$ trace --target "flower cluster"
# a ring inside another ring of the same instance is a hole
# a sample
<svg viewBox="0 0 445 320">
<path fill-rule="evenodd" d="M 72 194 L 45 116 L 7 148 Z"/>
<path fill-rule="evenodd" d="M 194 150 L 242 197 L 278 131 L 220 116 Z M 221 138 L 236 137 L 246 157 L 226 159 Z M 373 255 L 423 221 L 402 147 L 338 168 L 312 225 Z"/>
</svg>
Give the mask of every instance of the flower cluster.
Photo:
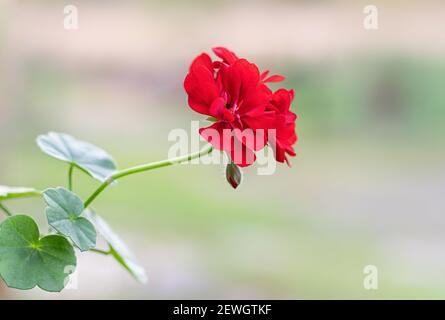
<svg viewBox="0 0 445 320">
<path fill-rule="evenodd" d="M 210 127 L 200 129 L 200 134 L 217 149 L 228 153 L 233 163 L 241 167 L 245 167 L 254 163 L 256 158 L 255 153 L 269 144 L 275 152 L 275 157 L 278 162 L 285 162 L 289 164 L 288 156 L 296 156 L 293 146 L 296 142 L 295 123 L 297 117 L 290 109 L 294 96 L 294 90 L 280 89 L 274 92 L 268 87 L 267 83 L 284 81 L 285 77 L 278 75 L 269 76 L 269 70 L 261 73 L 256 65 L 243 58 L 239 58 L 232 52 L 226 48 L 218 47 L 212 50 L 221 60 L 213 62 L 208 54 L 204 53 L 195 58 L 190 67 L 184 82 L 184 86 L 187 93 L 189 106 L 196 112 L 209 116 L 214 122 Z"/>
</svg>

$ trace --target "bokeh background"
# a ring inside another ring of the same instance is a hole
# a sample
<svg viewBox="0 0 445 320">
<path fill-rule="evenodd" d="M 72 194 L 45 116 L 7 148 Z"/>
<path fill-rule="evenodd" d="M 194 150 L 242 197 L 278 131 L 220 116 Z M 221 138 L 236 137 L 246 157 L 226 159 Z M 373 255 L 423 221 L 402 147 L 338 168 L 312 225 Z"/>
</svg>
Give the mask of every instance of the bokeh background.
<svg viewBox="0 0 445 320">
<path fill-rule="evenodd" d="M 1 288 L 0 298 L 87 298 L 183 299 L 246 298 L 299 299 L 445 298 L 445 123 L 445 5 L 443 1 L 371 1 L 379 10 L 379 30 L 371 31 L 363 29 L 364 8 L 370 1 L 197 1 L 1 0 L 0 9 L 0 184 L 41 188 L 66 184 L 66 165 L 43 155 L 33 143 L 37 135 L 51 130 L 66 132 L 101 146 L 114 156 L 121 168 L 164 158 L 172 143 L 166 140 L 171 128 L 190 129 L 190 121 L 203 118 L 188 109 L 181 83 L 194 56 L 215 46 L 226 46 L 261 66 L 288 77 L 283 86 L 297 90 L 293 110 L 299 115 L 297 155 L 291 169 L 281 165 L 273 176 L 257 176 L 254 169 L 246 170 L 244 183 L 236 192 L 225 182 L 223 166 L 176 166 L 128 178 L 109 190 L 95 204 L 96 210 L 122 235 L 146 269 L 150 279 L 147 285 L 138 284 L 110 258 L 90 253 L 79 255 L 78 289 L 52 295 L 36 289 L 25 292 Z M 14 211 L 34 215 L 45 229 L 42 199 L 7 202 Z M 79 30 L 69 32 L 63 28 L 63 8 L 70 3 L 79 9 Z M 379 272 L 379 290 L 364 290 L 364 266 L 375 265 Z M 76 172 L 75 191 L 84 197 L 98 186 L 81 172 Z"/>
</svg>

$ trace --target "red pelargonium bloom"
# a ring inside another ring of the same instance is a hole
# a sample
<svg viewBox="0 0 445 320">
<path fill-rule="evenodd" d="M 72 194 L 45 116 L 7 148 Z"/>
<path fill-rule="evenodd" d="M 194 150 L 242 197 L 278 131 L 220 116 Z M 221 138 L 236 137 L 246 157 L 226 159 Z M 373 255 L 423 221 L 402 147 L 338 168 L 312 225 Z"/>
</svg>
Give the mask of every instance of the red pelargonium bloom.
<svg viewBox="0 0 445 320">
<path fill-rule="evenodd" d="M 269 142 L 276 149 L 275 154 L 277 161 L 288 162 L 286 155 L 295 156 L 292 146 L 296 141 L 295 128 L 295 122 L 296 116 L 290 110 L 290 105 L 293 99 L 293 91 L 281 89 L 274 93 L 267 87 L 266 83 L 283 81 L 284 77 L 277 75 L 267 77 L 268 71 L 261 74 L 256 65 L 238 57 L 226 48 L 219 47 L 212 50 L 223 61 L 214 61 L 205 53 L 198 56 L 192 63 L 184 83 L 185 90 L 188 94 L 188 102 L 191 108 L 197 112 L 215 118 L 216 122 L 209 127 L 200 129 L 200 134 L 216 148 L 227 152 L 234 163 L 242 167 L 250 165 L 256 160 L 255 152 L 261 149 Z M 276 129 L 276 139 L 269 139 L 268 129 Z"/>
</svg>

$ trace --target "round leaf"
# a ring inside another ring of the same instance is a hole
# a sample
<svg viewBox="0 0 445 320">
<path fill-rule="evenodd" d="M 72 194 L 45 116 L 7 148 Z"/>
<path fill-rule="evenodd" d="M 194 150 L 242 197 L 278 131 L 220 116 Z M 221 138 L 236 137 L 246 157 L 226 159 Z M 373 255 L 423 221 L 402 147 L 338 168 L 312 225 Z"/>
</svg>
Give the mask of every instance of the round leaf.
<svg viewBox="0 0 445 320">
<path fill-rule="evenodd" d="M 105 151 L 89 143 L 75 139 L 75 138 L 69 135 L 61 133 L 51 132 L 45 135 L 40 135 L 37 139 L 37 144 L 43 152 L 53 157 L 74 165 L 78 167 L 99 181 L 103 182 L 111 175 L 116 172 L 116 165 L 112 157 Z"/>
<path fill-rule="evenodd" d="M 82 251 L 86 251 L 95 247 L 96 243 L 96 231 L 92 223 L 87 219 L 80 216 L 84 209 L 83 203 L 79 197 L 73 193 L 63 188 L 51 188 L 44 191 L 43 194 L 45 200 L 48 205 L 46 209 L 46 213 L 49 225 L 55 229 L 60 233 L 70 238 L 77 247 Z"/>
<path fill-rule="evenodd" d="M 63 236 L 55 235 L 50 235 L 39 239 L 39 232 L 38 227 L 32 218 L 22 215 L 18 215 L 10 217 L 0 224 L 0 275 L 9 287 L 25 290 L 33 288 L 37 286 L 44 290 L 52 292 L 59 292 L 64 288 L 68 281 L 68 276 L 74 269 L 76 265 L 76 257 L 72 246 Z"/>
<path fill-rule="evenodd" d="M 31 188 L 16 187 L 0 186 L 0 201 L 17 198 L 28 197 L 38 196 L 41 194 L 38 190 Z"/>
<path fill-rule="evenodd" d="M 130 251 L 125 243 L 119 238 L 105 221 L 93 211 L 88 208 L 85 212 L 85 216 L 94 224 L 99 234 L 106 240 L 109 245 L 113 256 L 126 270 L 130 272 L 135 279 L 142 283 L 147 283 L 147 277 L 144 269 L 136 263 L 136 261 L 133 255 Z"/>
</svg>

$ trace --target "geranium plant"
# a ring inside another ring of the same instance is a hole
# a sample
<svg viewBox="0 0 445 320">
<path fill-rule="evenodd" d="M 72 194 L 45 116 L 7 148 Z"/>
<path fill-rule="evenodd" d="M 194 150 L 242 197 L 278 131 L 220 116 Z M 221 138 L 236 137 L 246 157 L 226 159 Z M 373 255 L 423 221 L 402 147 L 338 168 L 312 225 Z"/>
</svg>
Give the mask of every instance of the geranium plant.
<svg viewBox="0 0 445 320">
<path fill-rule="evenodd" d="M 92 205 L 98 197 L 108 186 L 116 184 L 119 179 L 131 175 L 197 159 L 211 153 L 214 148 L 226 153 L 230 160 L 226 167 L 226 179 L 234 189 L 241 183 L 241 167 L 252 165 L 256 158 L 255 153 L 267 146 L 271 147 L 278 162 L 289 162 L 288 156 L 295 156 L 293 146 L 297 139 L 295 132 L 296 115 L 289 110 L 295 93 L 291 90 L 281 89 L 273 92 L 266 83 L 283 81 L 284 77 L 278 75 L 268 76 L 268 71 L 260 73 L 256 65 L 238 57 L 227 49 L 219 47 L 212 50 L 222 60 L 214 61 L 204 52 L 192 62 L 184 83 L 189 105 L 194 111 L 206 115 L 212 123 L 209 127 L 200 129 L 199 134 L 210 143 L 199 152 L 120 170 L 111 156 L 102 149 L 63 133 L 50 132 L 37 138 L 37 144 L 43 152 L 52 157 L 67 163 L 68 177 L 67 187 L 55 186 L 42 191 L 34 189 L 0 186 L 0 208 L 7 218 L 0 223 L 0 276 L 9 287 L 25 290 L 37 286 L 46 291 L 59 292 L 67 285 L 71 273 L 76 269 L 76 251 L 83 252 L 88 251 L 111 256 L 140 282 L 146 282 L 146 275 L 124 243 L 112 230 L 105 220 L 92 209 Z M 50 230 L 45 236 L 32 217 L 11 212 L 4 202 L 25 197 L 41 197 L 46 204 L 45 214 Z M 73 178 L 75 170 L 83 172 L 102 183 L 89 197 L 83 200 L 73 191 Z M 108 243 L 108 248 L 100 249 L 95 246 L 98 235 Z"/>
</svg>

